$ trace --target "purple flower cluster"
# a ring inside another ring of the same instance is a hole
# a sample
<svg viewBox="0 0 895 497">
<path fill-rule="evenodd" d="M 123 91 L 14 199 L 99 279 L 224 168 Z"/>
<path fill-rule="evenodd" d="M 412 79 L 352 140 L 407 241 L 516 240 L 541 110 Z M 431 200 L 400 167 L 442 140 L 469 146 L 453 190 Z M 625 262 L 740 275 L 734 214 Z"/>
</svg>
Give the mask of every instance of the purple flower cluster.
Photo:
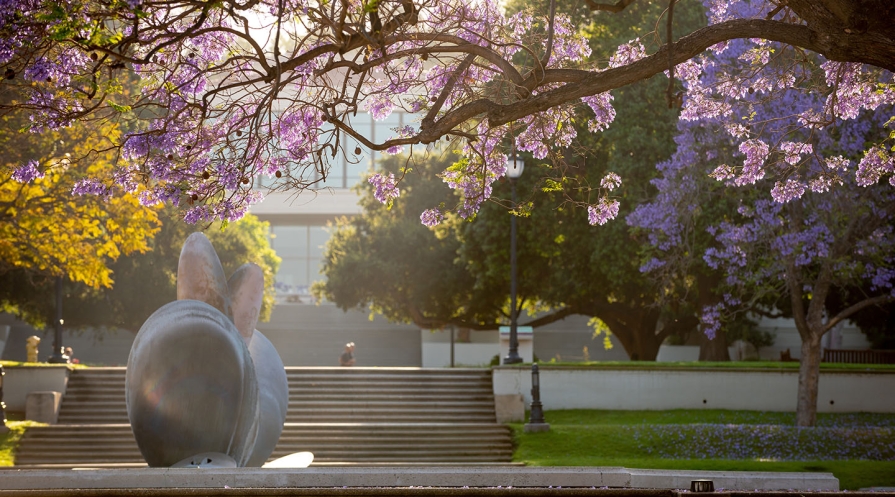
<svg viewBox="0 0 895 497">
<path fill-rule="evenodd" d="M 611 200 L 605 197 L 603 197 L 598 203 L 587 207 L 588 221 L 590 225 L 604 225 L 609 221 L 616 218 L 619 211 L 620 203 L 616 200 Z"/>
<path fill-rule="evenodd" d="M 869 186 L 875 184 L 885 175 L 891 175 L 888 182 L 895 187 L 895 157 L 886 148 L 879 146 L 875 146 L 866 152 L 863 158 L 859 163 L 856 175 L 858 184 L 862 186 Z"/>
<path fill-rule="evenodd" d="M 420 219 L 422 224 L 428 227 L 433 227 L 439 224 L 443 220 L 444 216 L 442 212 L 438 209 L 427 209 L 421 214 Z"/>
<path fill-rule="evenodd" d="M 687 95 L 676 141 L 678 146 L 671 160 L 657 165 L 661 176 L 653 181 L 659 192 L 652 202 L 640 206 L 626 218 L 629 225 L 642 229 L 652 247 L 640 268 L 670 287 L 695 270 L 714 272 L 723 283 L 716 289 L 720 302 L 701 310 L 702 329 L 711 336 L 721 329 L 726 318 L 744 302 L 768 294 L 781 295 L 789 291 L 784 278 L 795 275 L 799 287 L 813 291 L 820 268 L 830 268 L 827 277 L 837 285 L 872 284 L 876 291 L 891 292 L 895 262 L 895 243 L 887 236 L 877 239 L 872 234 L 895 209 L 895 194 L 879 181 L 895 174 L 895 165 L 888 147 L 874 142 L 894 111 L 891 98 L 877 83 L 890 77 L 857 66 L 807 61 L 803 68 L 770 62 L 783 47 L 763 40 L 736 40 L 700 59 L 698 78 L 686 78 Z M 728 18 L 766 16 L 768 4 L 745 0 L 737 2 L 708 2 L 712 23 Z M 740 208 L 727 201 L 732 193 L 723 189 L 751 185 L 770 190 L 770 198 L 753 190 L 736 190 Z M 821 66 L 827 76 L 827 87 L 814 87 L 807 75 Z M 745 60 L 751 64 L 746 74 L 735 69 Z M 852 99 L 846 106 L 833 109 L 840 99 Z M 856 176 L 847 174 L 858 163 Z M 868 87 L 880 90 L 871 97 Z"/>
<path fill-rule="evenodd" d="M 21 183 L 29 183 L 36 179 L 40 179 L 44 177 L 44 173 L 39 170 L 37 161 L 32 160 L 21 166 L 15 169 L 12 174 L 12 179 Z"/>
<path fill-rule="evenodd" d="M 788 179 L 783 182 L 777 182 L 771 191 L 771 195 L 774 200 L 780 203 L 785 203 L 795 199 L 801 198 L 804 194 L 806 190 L 806 185 L 799 181 L 792 179 Z"/>
<path fill-rule="evenodd" d="M 646 52 L 644 47 L 639 38 L 637 38 L 619 46 L 615 54 L 609 58 L 609 68 L 617 68 L 638 60 L 646 56 Z"/>
<path fill-rule="evenodd" d="M 102 181 L 94 178 L 90 178 L 77 181 L 74 185 L 71 194 L 79 196 L 89 195 L 98 196 L 107 196 L 111 194 L 112 190 L 109 186 L 103 184 Z"/>
<path fill-rule="evenodd" d="M 374 174 L 368 178 L 368 182 L 375 187 L 374 197 L 380 202 L 390 207 L 392 203 L 400 194 L 400 190 L 396 187 L 396 180 L 394 174 L 390 174 L 386 177 L 379 173 Z"/>
</svg>

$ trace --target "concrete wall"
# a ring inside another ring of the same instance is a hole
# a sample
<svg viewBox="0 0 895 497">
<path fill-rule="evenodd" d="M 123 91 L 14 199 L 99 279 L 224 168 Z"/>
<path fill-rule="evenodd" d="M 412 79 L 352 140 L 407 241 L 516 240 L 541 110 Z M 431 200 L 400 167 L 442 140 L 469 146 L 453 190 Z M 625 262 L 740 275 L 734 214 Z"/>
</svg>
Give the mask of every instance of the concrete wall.
<svg viewBox="0 0 895 497">
<path fill-rule="evenodd" d="M 498 344 L 480 343 L 454 343 L 454 367 L 477 367 L 488 366 L 493 358 L 498 352 Z M 450 367 L 450 343 L 424 343 L 422 345 L 422 368 L 432 368 Z"/>
<path fill-rule="evenodd" d="M 70 371 L 67 366 L 10 366 L 4 368 L 3 387 L 3 402 L 7 405 L 7 410 L 23 412 L 26 410 L 26 400 L 29 392 L 40 391 L 55 391 L 65 394 Z"/>
<path fill-rule="evenodd" d="M 673 409 L 723 409 L 769 411 L 794 411 L 796 404 L 798 371 L 747 369 L 739 370 L 704 368 L 682 369 L 618 369 L 552 368 L 543 365 L 540 370 L 541 399 L 545 410 L 572 409 L 658 410 Z M 895 373 L 871 372 L 822 372 L 819 385 L 818 412 L 874 412 L 895 413 Z M 527 406 L 531 401 L 531 373 L 528 367 L 499 366 L 493 369 L 495 395 L 523 394 Z"/>
<path fill-rule="evenodd" d="M 379 315 L 370 320 L 368 311 L 352 310 L 345 312 L 331 304 L 312 305 L 304 304 L 283 304 L 275 307 L 269 322 L 258 324 L 258 329 L 273 343 L 286 366 L 338 366 L 338 356 L 343 352 L 345 343 L 355 342 L 356 366 L 386 366 L 417 367 L 422 366 L 420 332 L 417 327 L 390 323 Z"/>
</svg>

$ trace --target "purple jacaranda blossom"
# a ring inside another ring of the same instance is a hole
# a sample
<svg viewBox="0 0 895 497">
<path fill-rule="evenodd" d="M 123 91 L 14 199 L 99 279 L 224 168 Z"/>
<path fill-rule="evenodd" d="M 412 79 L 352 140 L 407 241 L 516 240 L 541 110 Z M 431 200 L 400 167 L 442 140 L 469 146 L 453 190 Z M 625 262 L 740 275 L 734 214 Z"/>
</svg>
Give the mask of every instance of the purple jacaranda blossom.
<svg viewBox="0 0 895 497">
<path fill-rule="evenodd" d="M 38 168 L 39 162 L 32 160 L 15 169 L 12 174 L 12 179 L 21 183 L 30 183 L 36 179 L 40 179 L 44 177 L 44 173 Z"/>
<path fill-rule="evenodd" d="M 610 57 L 609 63 L 609 67 L 612 68 L 620 67 L 631 63 L 640 59 L 646 56 L 645 48 L 639 38 L 637 38 L 625 44 L 620 45 L 614 55 Z"/>
<path fill-rule="evenodd" d="M 602 178 L 601 183 L 601 187 L 606 189 L 610 191 L 614 190 L 620 186 L 622 182 L 621 177 L 617 174 L 613 172 L 609 172 Z"/>
<path fill-rule="evenodd" d="M 620 203 L 616 200 L 609 199 L 604 196 L 596 205 L 590 205 L 587 207 L 588 215 L 588 221 L 590 225 L 603 225 L 617 216 L 619 211 Z"/>
<path fill-rule="evenodd" d="M 428 227 L 433 227 L 439 224 L 443 218 L 443 214 L 437 209 L 427 209 L 421 214 L 420 219 L 422 224 Z"/>
<path fill-rule="evenodd" d="M 804 194 L 806 190 L 806 185 L 800 181 L 793 179 L 788 179 L 783 182 L 777 182 L 771 191 L 771 195 L 774 200 L 781 203 L 785 203 L 795 199 L 801 198 Z"/>
<path fill-rule="evenodd" d="M 72 189 L 72 194 L 79 196 L 87 195 L 102 196 L 106 196 L 111 194 L 111 188 L 108 186 L 102 183 L 102 181 L 94 178 L 89 178 L 87 179 L 80 180 L 75 183 Z"/>
<path fill-rule="evenodd" d="M 368 180 L 369 183 L 375 187 L 374 197 L 380 202 L 384 204 L 389 205 L 398 197 L 400 196 L 400 191 L 396 185 L 396 179 L 394 174 L 389 174 L 387 177 L 379 173 L 374 173 Z"/>
</svg>

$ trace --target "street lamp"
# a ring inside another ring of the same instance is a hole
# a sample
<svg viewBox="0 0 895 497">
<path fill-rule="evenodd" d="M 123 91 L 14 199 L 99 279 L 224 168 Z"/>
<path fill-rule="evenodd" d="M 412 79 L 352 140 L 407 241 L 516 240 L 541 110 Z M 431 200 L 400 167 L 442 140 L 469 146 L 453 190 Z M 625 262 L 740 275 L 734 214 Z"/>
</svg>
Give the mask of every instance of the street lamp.
<svg viewBox="0 0 895 497">
<path fill-rule="evenodd" d="M 509 351 L 507 356 L 503 359 L 503 364 L 514 364 L 524 362 L 518 352 L 517 319 L 517 271 L 516 248 L 516 216 L 514 213 L 511 217 L 511 243 L 510 252 L 511 274 L 511 303 L 510 316 L 511 320 L 510 327 Z M 514 209 L 517 203 L 516 184 L 524 169 L 524 161 L 515 157 L 515 152 L 513 159 L 507 162 L 507 175 L 512 187 L 512 200 Z"/>
<path fill-rule="evenodd" d="M 62 331 L 63 320 L 62 315 L 63 280 L 61 276 L 56 278 L 55 286 L 56 294 L 56 318 L 54 322 L 55 332 L 54 336 L 53 351 L 52 355 L 48 359 L 48 363 L 68 363 L 67 359 L 63 354 Z"/>
</svg>

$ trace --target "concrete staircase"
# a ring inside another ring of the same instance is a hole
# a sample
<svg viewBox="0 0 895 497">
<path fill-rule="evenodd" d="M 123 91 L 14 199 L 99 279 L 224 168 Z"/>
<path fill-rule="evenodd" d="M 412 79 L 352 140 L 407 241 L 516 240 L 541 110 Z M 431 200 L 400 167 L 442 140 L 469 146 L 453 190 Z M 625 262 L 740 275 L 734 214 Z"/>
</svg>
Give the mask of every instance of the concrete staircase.
<svg viewBox="0 0 895 497">
<path fill-rule="evenodd" d="M 315 455 L 315 465 L 378 464 L 506 464 L 512 460 L 512 443 L 509 429 L 495 421 L 490 370 L 467 369 L 373 368 L 287 368 L 290 397 L 286 424 L 273 458 L 300 451 L 312 451 Z M 128 424 L 124 391 L 125 368 L 91 368 L 73 371 L 63 400 L 58 425 L 32 428 L 26 431 L 16 455 L 16 466 L 50 465 L 60 467 L 144 464 Z"/>
</svg>

